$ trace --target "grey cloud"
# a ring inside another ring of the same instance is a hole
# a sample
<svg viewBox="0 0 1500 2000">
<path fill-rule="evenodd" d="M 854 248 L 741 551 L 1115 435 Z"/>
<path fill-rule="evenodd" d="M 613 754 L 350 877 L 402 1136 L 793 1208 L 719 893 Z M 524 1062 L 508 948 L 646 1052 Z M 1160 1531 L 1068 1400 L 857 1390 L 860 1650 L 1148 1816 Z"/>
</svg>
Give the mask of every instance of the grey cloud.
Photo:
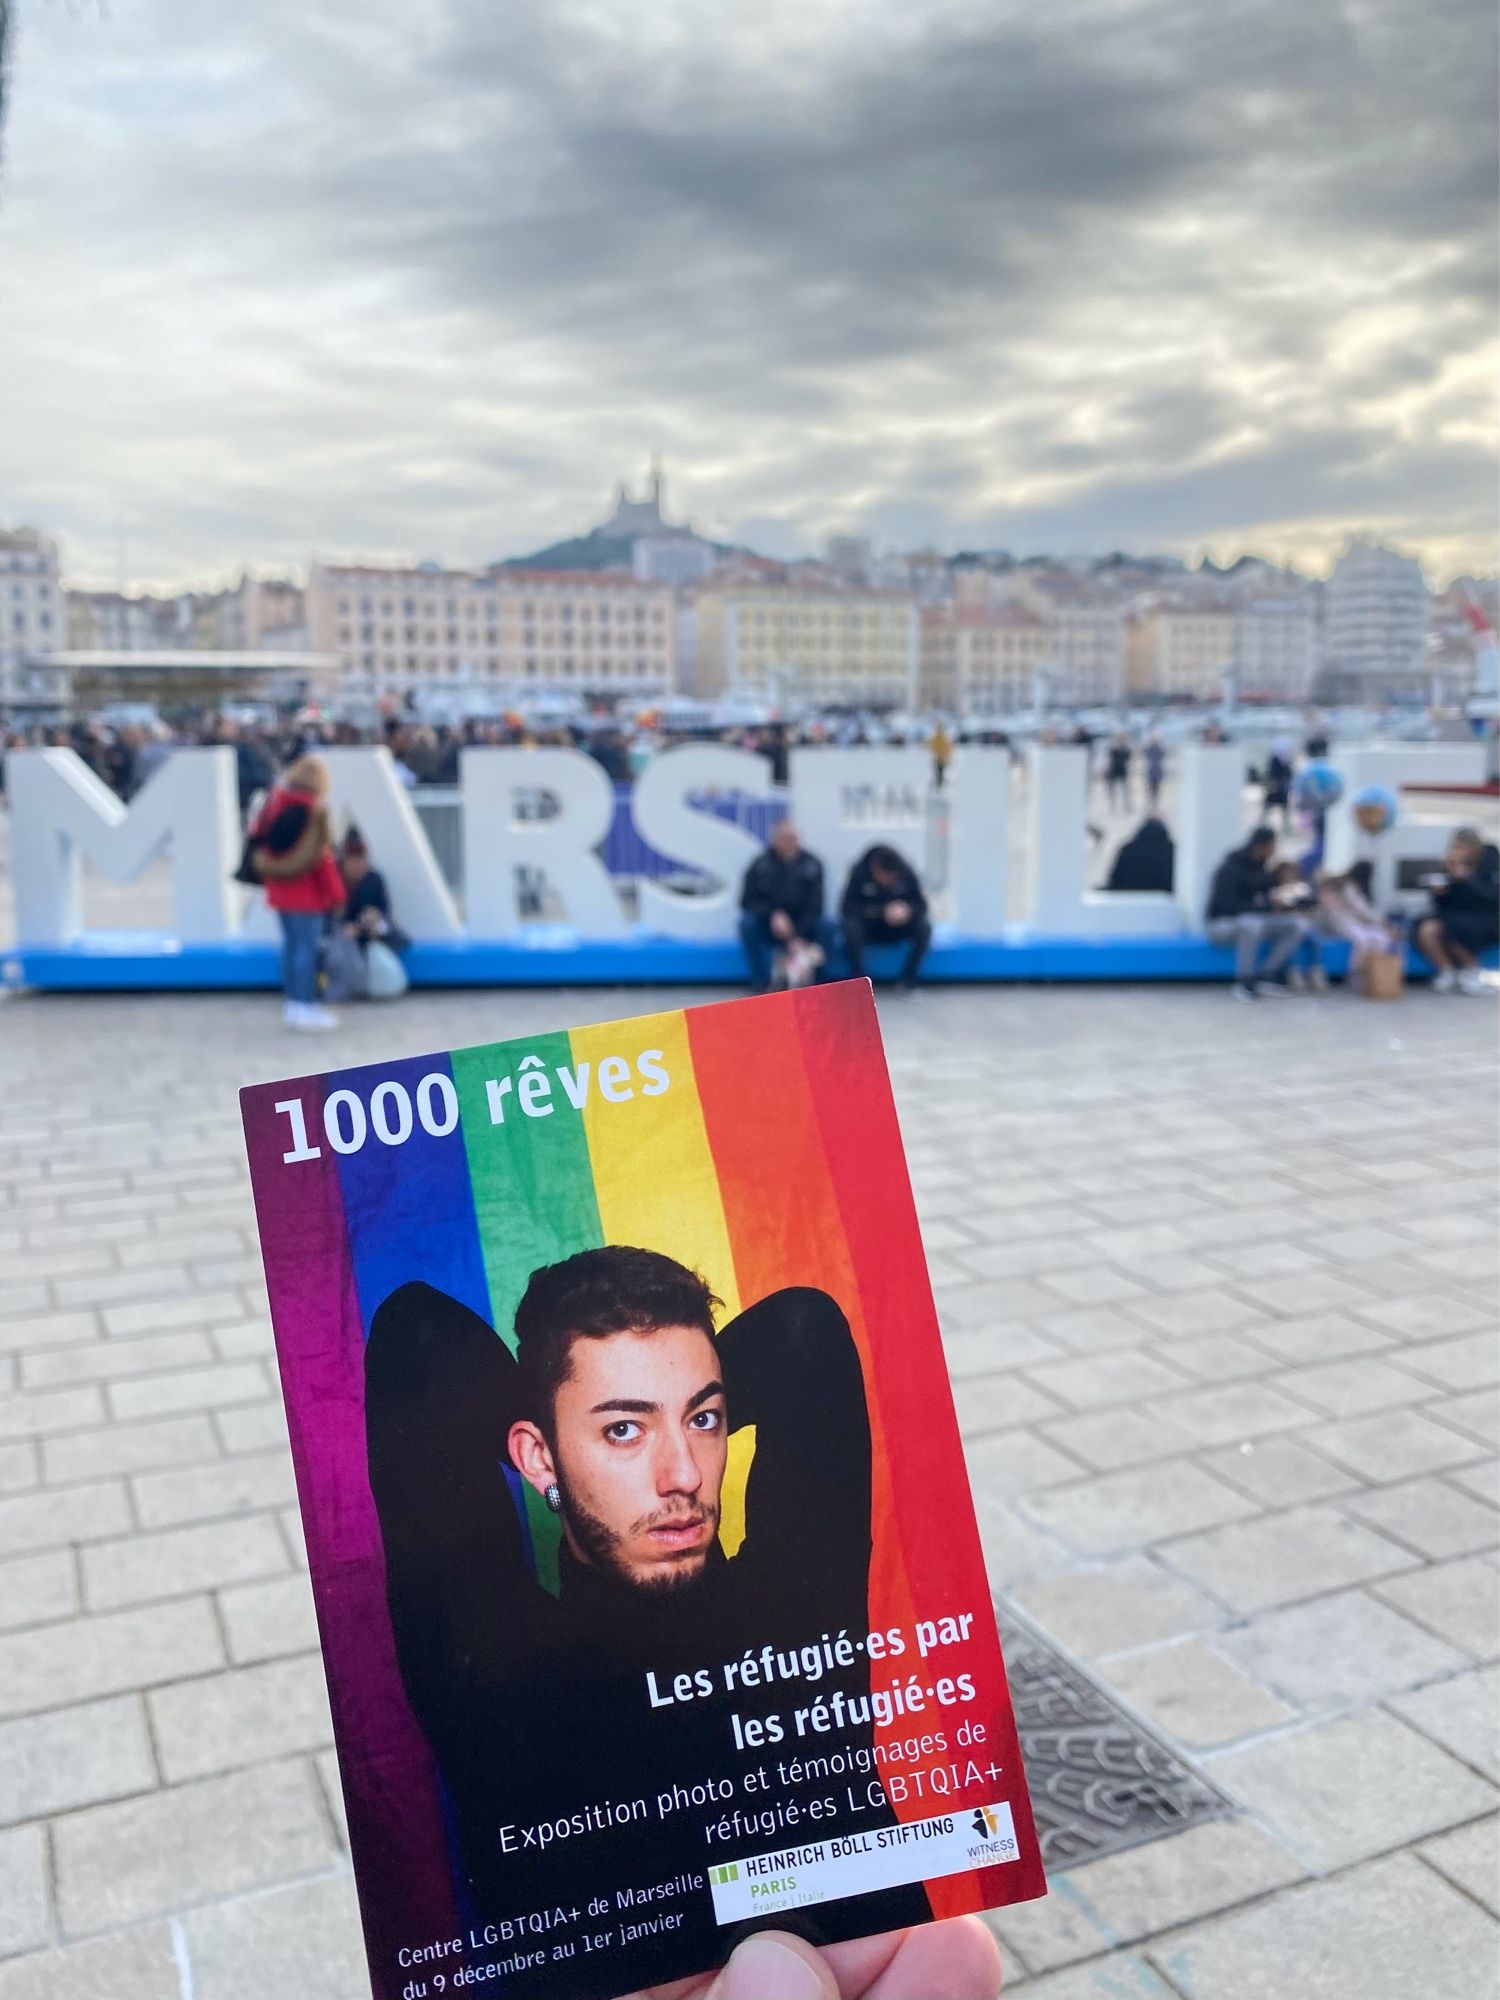
<svg viewBox="0 0 1500 2000">
<path fill-rule="evenodd" d="M 100 38 L 37 12 L 21 51 L 9 207 L 0 202 L 0 336 L 20 358 L 0 375 L 0 470 L 27 512 L 54 504 L 69 535 L 98 539 L 87 478 L 129 498 L 168 561 L 202 560 L 214 534 L 238 533 L 242 548 L 415 546 L 470 559 L 548 538 L 598 513 L 606 484 L 651 442 L 666 448 L 695 510 L 720 526 L 779 518 L 806 536 L 862 518 L 883 533 L 1128 541 L 1134 529 L 1186 543 L 1293 521 L 1315 539 L 1394 507 L 1437 541 L 1470 534 L 1489 481 L 1462 449 L 1423 454 L 1371 424 L 1366 404 L 1436 395 L 1445 366 L 1493 347 L 1494 21 L 1478 0 L 1426 14 L 1399 0 L 1310 8 L 1299 1 L 1065 0 L 1047 11 L 936 3 L 713 19 L 697 8 L 619 0 L 606 12 L 560 0 L 440 0 L 420 11 L 382 0 L 249 0 L 230 15 L 144 0 Z M 994 512 L 985 496 L 1029 487 L 1050 495 L 1042 507 Z"/>
</svg>

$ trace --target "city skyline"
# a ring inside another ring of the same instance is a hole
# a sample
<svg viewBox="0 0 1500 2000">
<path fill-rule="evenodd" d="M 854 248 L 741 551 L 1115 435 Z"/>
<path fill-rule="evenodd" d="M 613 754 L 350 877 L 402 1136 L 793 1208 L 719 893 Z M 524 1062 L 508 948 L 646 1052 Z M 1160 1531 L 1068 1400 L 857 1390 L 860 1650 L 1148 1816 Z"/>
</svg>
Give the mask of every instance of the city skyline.
<svg viewBox="0 0 1500 2000">
<path fill-rule="evenodd" d="M 220 596 L 248 583 L 301 588 L 320 567 L 368 569 L 373 573 L 423 570 L 478 576 L 513 567 L 521 573 L 551 567 L 534 559 L 547 551 L 521 548 L 507 556 L 468 562 L 447 560 L 442 551 L 405 549 L 372 556 L 359 552 L 317 550 L 272 566 L 223 555 L 189 578 L 164 582 L 136 577 L 106 579 L 81 573 L 63 545 L 59 576 L 68 595 L 147 604 Z M 1174 574 L 1195 582 L 1218 574 L 1228 579 L 1237 565 L 1269 565 L 1272 572 L 1300 578 L 1300 585 L 1326 584 L 1339 557 L 1363 546 L 1386 547 L 1369 535 L 1350 530 L 1322 566 L 1304 567 L 1295 559 L 1245 545 L 1222 555 L 1203 548 L 1182 557 L 1170 549 L 1120 547 L 1026 553 L 994 548 L 902 549 L 869 544 L 873 570 L 883 575 L 892 566 L 936 556 L 952 570 L 972 557 L 982 568 L 1005 564 L 1109 581 L 1113 563 L 1122 562 L 1127 570 L 1183 562 L 1182 571 L 1164 570 L 1159 587 L 1170 588 Z M 795 577 L 803 567 L 835 577 L 838 569 L 830 565 L 834 536 L 822 546 L 777 559 L 747 545 L 721 545 L 775 564 L 766 574 Z M 1436 598 L 1462 582 L 1495 583 L 1498 563 L 1488 569 L 1425 574 L 1426 589 Z M 34 530 L 49 539 L 46 524 L 0 521 L 0 535 L 8 529 Z M 569 571 L 584 577 L 607 572 L 596 563 L 569 564 Z M 684 523 L 681 531 L 693 546 L 704 546 L 695 524 Z M 582 541 L 600 530 L 597 522 L 562 540 Z M 861 589 L 871 588 L 869 581 L 847 576 L 839 580 Z M 876 588 L 914 588 L 889 577 Z M 669 535 L 678 530 L 670 511 L 666 517 Z M 629 490 L 629 481 L 616 484 L 620 496 Z M 1417 560 L 1408 549 L 1393 553 Z M 1260 588 L 1275 590 L 1269 578 Z M 629 570 L 628 562 L 610 566 Z M 731 553 L 719 559 L 733 564 Z"/>
<path fill-rule="evenodd" d="M 1493 20 L 1472 3 L 1425 20 L 1378 6 L 1308 18 L 1285 2 L 1203 17 L 1172 0 L 1072 0 L 1041 21 L 997 21 L 993 5 L 765 4 L 751 21 L 706 23 L 686 6 L 444 5 L 427 13 L 257 0 L 223 21 L 169 0 L 129 10 L 24 9 L 18 25 L 0 215 L 0 512 L 60 536 L 70 581 L 112 587 L 123 541 L 130 587 L 187 588 L 237 568 L 301 571 L 310 553 L 479 564 L 527 551 L 604 519 L 613 482 L 662 449 L 673 516 L 773 555 L 812 554 L 830 532 L 866 533 L 880 546 L 1267 556 L 1318 573 L 1361 530 L 1420 555 L 1432 580 L 1494 568 Z"/>
</svg>

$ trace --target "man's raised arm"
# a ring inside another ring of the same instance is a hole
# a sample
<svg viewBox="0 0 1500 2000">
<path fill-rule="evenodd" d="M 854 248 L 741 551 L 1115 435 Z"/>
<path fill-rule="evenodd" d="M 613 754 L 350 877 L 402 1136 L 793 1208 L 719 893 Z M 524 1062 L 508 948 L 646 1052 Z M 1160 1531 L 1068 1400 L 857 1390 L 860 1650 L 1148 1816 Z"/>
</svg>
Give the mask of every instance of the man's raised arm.
<svg viewBox="0 0 1500 2000">
<path fill-rule="evenodd" d="M 531 1571 L 523 1528 L 503 1471 L 506 1439 L 514 1413 L 516 1365 L 507 1347 L 483 1318 L 439 1289 L 413 1281 L 390 1295 L 373 1316 L 365 1361 L 368 1470 L 386 1556 L 388 1601 L 403 1681 L 414 1710 L 436 1747 L 462 1724 L 463 1694 L 498 1685 L 534 1666 L 540 1625 L 549 1606 Z"/>
<path fill-rule="evenodd" d="M 852 1617 L 866 1595 L 870 1547 L 871 1444 L 863 1371 L 848 1320 L 832 1296 L 820 1290 L 798 1286 L 772 1294 L 743 1312 L 719 1334 L 719 1343 L 731 1429 L 755 1425 L 755 1453 L 747 1487 L 745 1548 L 738 1559 L 834 1617 Z"/>
</svg>

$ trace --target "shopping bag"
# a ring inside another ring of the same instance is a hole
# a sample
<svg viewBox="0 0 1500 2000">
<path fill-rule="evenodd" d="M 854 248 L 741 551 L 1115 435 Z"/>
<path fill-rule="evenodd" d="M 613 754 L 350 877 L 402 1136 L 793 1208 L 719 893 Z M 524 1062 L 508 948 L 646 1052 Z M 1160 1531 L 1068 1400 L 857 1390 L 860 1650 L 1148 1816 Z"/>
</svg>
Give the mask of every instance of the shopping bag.
<svg viewBox="0 0 1500 2000">
<path fill-rule="evenodd" d="M 1363 979 L 1365 996 L 1374 1000 L 1394 1000 L 1400 998 L 1404 990 L 1404 955 L 1398 951 L 1368 953 L 1363 960 Z"/>
</svg>

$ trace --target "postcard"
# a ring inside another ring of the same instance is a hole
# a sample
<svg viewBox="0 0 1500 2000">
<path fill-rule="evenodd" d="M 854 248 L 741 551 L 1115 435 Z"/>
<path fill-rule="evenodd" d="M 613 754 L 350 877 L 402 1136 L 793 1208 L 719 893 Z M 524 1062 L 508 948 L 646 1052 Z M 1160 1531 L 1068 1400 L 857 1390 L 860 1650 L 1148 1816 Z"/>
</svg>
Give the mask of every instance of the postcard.
<svg viewBox="0 0 1500 2000">
<path fill-rule="evenodd" d="M 848 981 L 249 1088 L 241 1103 L 374 1994 L 396 2000 L 467 1990 L 597 2000 L 716 1968 L 747 1930 L 775 1925 L 822 1944 L 1045 1894 L 996 1626 L 870 986 Z"/>
</svg>

